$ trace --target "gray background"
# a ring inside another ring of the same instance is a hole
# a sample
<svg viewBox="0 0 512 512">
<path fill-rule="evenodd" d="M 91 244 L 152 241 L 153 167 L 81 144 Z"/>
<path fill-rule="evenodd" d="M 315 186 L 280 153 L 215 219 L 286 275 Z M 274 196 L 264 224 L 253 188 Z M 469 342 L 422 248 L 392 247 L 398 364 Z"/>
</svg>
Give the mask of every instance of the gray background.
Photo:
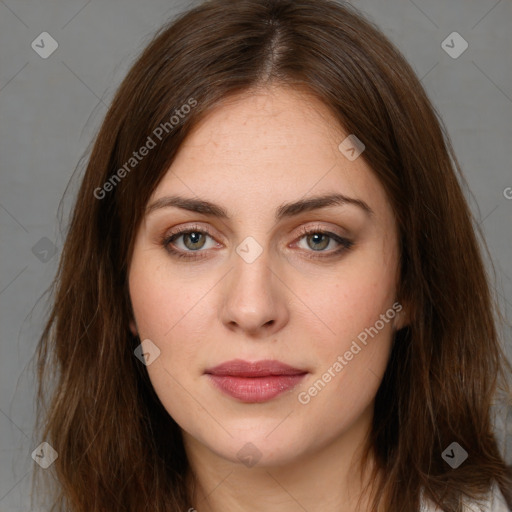
<svg viewBox="0 0 512 512">
<path fill-rule="evenodd" d="M 45 301 L 39 301 L 56 271 L 62 238 L 56 210 L 75 168 L 96 133 L 115 90 L 134 59 L 153 33 L 168 17 L 192 4 L 188 1 L 162 0 L 107 0 L 0 0 L 0 216 L 1 242 L 0 269 L 1 336 L 0 381 L 0 512 L 29 510 L 30 474 L 33 467 L 32 452 L 43 440 L 33 438 L 35 379 L 30 364 L 42 325 Z M 351 3 L 363 10 L 403 52 L 415 70 L 445 122 L 474 197 L 467 197 L 488 243 L 497 274 L 496 291 L 507 318 L 511 319 L 512 301 L 511 219 L 512 205 L 512 181 L 510 149 L 512 138 L 512 3 L 508 0 L 436 0 L 355 0 Z M 440 44 L 455 30 L 469 43 L 468 49 L 455 60 L 447 54 Z M 43 32 L 48 32 L 59 43 L 56 51 L 43 60 L 30 45 Z M 505 415 L 499 423 L 499 439 L 508 463 L 512 465 L 512 411 L 508 421 L 509 436 L 504 436 Z M 64 223 L 73 197 L 73 193 L 64 204 Z M 506 331 L 507 349 L 511 355 L 511 335 Z M 70 190 L 75 191 L 78 179 L 74 179 Z"/>
</svg>

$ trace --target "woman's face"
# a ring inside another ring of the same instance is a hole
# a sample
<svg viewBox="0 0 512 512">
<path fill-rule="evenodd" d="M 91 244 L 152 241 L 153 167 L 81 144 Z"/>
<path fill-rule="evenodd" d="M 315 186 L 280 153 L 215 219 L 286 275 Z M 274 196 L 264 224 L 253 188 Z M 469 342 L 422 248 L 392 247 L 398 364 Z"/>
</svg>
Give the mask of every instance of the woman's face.
<svg viewBox="0 0 512 512">
<path fill-rule="evenodd" d="M 129 274 L 129 287 L 137 331 L 148 356 L 147 371 L 160 401 L 182 429 L 186 446 L 204 454 L 247 464 L 283 465 L 336 443 L 358 443 L 370 425 L 374 399 L 389 358 L 393 333 L 400 325 L 395 294 L 399 268 L 396 224 L 384 190 L 366 163 L 345 145 L 337 148 L 349 134 L 342 132 L 325 106 L 312 97 L 284 88 L 271 88 L 234 98 L 211 112 L 188 137 L 175 160 L 149 200 L 147 213 L 137 233 Z M 322 201 L 319 197 L 342 195 L 346 201 Z"/>
</svg>

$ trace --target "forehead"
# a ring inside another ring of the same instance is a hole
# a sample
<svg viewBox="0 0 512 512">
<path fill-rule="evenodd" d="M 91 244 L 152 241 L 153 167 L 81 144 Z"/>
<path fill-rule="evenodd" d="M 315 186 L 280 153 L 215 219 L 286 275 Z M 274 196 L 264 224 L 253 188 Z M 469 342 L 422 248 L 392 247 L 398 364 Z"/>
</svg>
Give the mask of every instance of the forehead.
<svg viewBox="0 0 512 512">
<path fill-rule="evenodd" d="M 256 209 L 314 194 L 338 192 L 350 196 L 360 196 L 364 200 L 379 204 L 386 201 L 382 187 L 362 157 L 350 162 L 337 147 L 348 135 L 327 107 L 311 94 L 284 87 L 272 87 L 248 92 L 229 98 L 206 115 L 192 130 L 182 145 L 171 166 L 152 196 L 152 200 L 168 193 L 195 195 L 233 206 L 233 212 L 242 207 L 244 211 Z"/>
<path fill-rule="evenodd" d="M 194 127 L 182 146 L 182 150 L 193 149 L 198 153 L 208 153 L 211 158 L 230 161 L 235 157 L 245 162 L 255 159 L 283 157 L 307 152 L 314 156 L 312 150 L 316 147 L 328 158 L 332 159 L 336 144 L 342 133 L 341 128 L 326 106 L 310 93 L 285 87 L 270 87 L 262 89 L 252 90 L 228 98 L 217 106 Z"/>
</svg>

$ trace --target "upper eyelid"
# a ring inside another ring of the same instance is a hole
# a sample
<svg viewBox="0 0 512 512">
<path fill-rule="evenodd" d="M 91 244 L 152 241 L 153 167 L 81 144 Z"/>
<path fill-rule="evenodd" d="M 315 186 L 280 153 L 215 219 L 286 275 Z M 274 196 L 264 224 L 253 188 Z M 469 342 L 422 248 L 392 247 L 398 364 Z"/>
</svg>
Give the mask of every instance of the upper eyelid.
<svg viewBox="0 0 512 512">
<path fill-rule="evenodd" d="M 193 232 L 199 232 L 209 235 L 207 236 L 214 237 L 213 230 L 198 225 L 196 226 L 190 226 L 173 228 L 164 232 L 163 239 L 168 239 L 175 236 L 178 237 L 178 236 Z"/>
<path fill-rule="evenodd" d="M 213 230 L 207 227 L 202 226 L 198 224 L 191 225 L 185 225 L 184 227 L 180 226 L 173 228 L 165 230 L 164 238 L 168 238 L 175 235 L 192 232 L 203 232 L 211 236 L 214 236 L 214 232 L 218 230 Z M 341 237 L 347 237 L 348 235 L 336 232 L 336 228 L 332 228 L 328 226 L 324 226 L 320 224 L 320 221 L 315 221 L 319 223 L 313 225 L 303 226 L 294 229 L 293 231 L 299 231 L 301 235 L 303 231 L 307 232 L 316 230 L 322 232 L 331 233 Z"/>
</svg>

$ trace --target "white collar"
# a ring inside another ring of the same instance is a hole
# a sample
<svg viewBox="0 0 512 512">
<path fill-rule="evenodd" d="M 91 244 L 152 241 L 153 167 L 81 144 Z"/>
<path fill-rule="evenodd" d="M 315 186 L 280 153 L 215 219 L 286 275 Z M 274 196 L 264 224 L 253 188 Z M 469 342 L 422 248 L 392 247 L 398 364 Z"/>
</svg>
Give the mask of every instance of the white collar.
<svg viewBox="0 0 512 512">
<path fill-rule="evenodd" d="M 510 512 L 510 510 L 507 506 L 505 499 L 498 486 L 495 483 L 487 495 L 486 501 L 478 503 L 474 501 L 470 502 L 469 500 L 464 501 L 464 512 Z M 433 502 L 422 496 L 420 503 L 420 512 L 442 512 L 442 510 L 435 506 Z"/>
</svg>

